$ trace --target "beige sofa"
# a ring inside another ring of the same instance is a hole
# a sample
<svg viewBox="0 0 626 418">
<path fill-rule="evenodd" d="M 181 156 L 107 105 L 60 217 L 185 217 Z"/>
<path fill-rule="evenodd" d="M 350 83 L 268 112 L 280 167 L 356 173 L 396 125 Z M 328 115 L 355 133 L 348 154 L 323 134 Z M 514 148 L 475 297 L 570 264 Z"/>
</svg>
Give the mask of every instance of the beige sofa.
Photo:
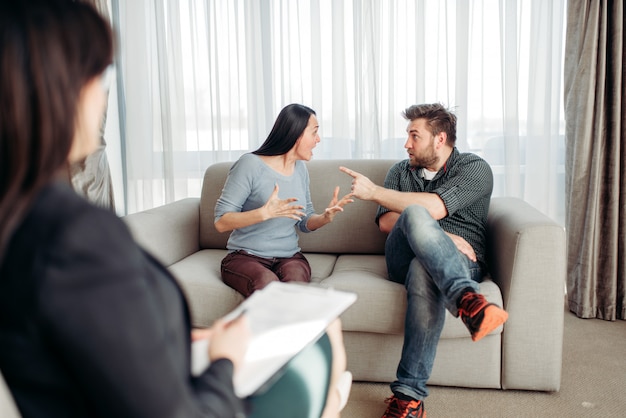
<svg viewBox="0 0 626 418">
<path fill-rule="evenodd" d="M 561 378 L 565 265 L 565 234 L 563 228 L 521 200 L 512 198 L 492 198 L 489 218 L 489 239 L 491 276 L 481 284 L 481 290 L 488 299 L 504 307 L 510 314 L 507 324 L 478 342 L 473 342 L 461 321 L 448 314 L 429 383 L 433 385 L 549 391 L 558 391 Z M 401 351 L 406 298 L 403 286 L 387 280 L 384 253 L 384 236 L 373 222 L 377 206 L 370 202 L 356 201 L 335 218 L 333 223 L 315 232 L 301 235 L 300 244 L 312 267 L 313 281 L 322 285 L 357 293 L 358 301 L 342 315 L 349 368 L 356 382 L 389 382 L 393 380 Z M 231 163 L 217 163 L 206 170 L 201 197 L 187 199 L 124 217 L 136 239 L 166 265 L 178 279 L 189 299 L 194 326 L 207 326 L 242 302 L 242 296 L 221 282 L 220 262 L 226 253 L 227 233 L 218 233 L 213 226 L 215 203 L 220 194 Z M 341 187 L 340 195 L 349 191 L 350 179 L 337 168 L 344 165 L 364 174 L 381 185 L 393 160 L 314 160 L 308 163 L 312 199 L 318 214 L 326 207 L 337 184 Z"/>
</svg>

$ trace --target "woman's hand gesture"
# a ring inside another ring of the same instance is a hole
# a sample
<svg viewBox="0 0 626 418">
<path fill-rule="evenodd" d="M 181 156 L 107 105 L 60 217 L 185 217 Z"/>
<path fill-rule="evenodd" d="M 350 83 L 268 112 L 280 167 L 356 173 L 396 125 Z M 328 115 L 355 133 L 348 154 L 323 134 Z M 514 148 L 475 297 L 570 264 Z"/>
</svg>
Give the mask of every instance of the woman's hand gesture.
<svg viewBox="0 0 626 418">
<path fill-rule="evenodd" d="M 278 195 L 279 189 L 278 184 L 275 184 L 274 190 L 267 201 L 262 208 L 265 220 L 280 217 L 285 217 L 299 221 L 306 215 L 302 210 L 305 207 L 301 205 L 292 205 L 291 203 L 296 201 L 299 199 L 295 198 L 279 199 Z"/>
<path fill-rule="evenodd" d="M 340 199 L 342 200 L 338 200 L 338 194 L 340 189 L 338 185 L 334 191 L 333 197 L 329 205 L 324 211 L 324 215 L 330 223 L 336 214 L 343 211 L 343 207 L 347 204 L 354 202 L 355 201 L 351 198 L 351 194 L 347 194 Z"/>
</svg>

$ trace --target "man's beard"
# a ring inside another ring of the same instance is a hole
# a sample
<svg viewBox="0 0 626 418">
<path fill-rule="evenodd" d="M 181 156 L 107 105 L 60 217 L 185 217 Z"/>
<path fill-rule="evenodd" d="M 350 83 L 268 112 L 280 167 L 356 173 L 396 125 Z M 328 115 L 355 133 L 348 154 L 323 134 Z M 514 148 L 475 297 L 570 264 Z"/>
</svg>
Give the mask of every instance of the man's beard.
<svg viewBox="0 0 626 418">
<path fill-rule="evenodd" d="M 412 167 L 431 167 L 436 166 L 436 164 L 439 160 L 438 156 L 436 156 L 434 152 L 431 152 L 427 155 L 423 155 L 419 156 L 415 155 L 410 155 L 409 162 Z"/>
</svg>

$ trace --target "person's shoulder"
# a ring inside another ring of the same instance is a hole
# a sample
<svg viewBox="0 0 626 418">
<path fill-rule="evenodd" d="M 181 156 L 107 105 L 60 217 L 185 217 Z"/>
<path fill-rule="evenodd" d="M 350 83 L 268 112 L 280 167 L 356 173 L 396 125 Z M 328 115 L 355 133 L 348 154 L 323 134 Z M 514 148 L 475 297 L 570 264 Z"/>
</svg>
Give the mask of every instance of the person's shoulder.
<svg viewBox="0 0 626 418">
<path fill-rule="evenodd" d="M 487 176 L 491 175 L 492 170 L 490 164 L 484 159 L 480 156 L 474 153 L 470 152 L 464 152 L 462 153 L 457 151 L 457 155 L 456 160 L 453 164 L 459 170 L 476 173 L 483 173 Z"/>
<path fill-rule="evenodd" d="M 458 161 L 466 164 L 470 163 L 474 163 L 488 165 L 487 161 L 483 159 L 480 155 L 470 152 L 461 152 L 457 150 L 457 159 Z"/>
<path fill-rule="evenodd" d="M 261 158 L 254 154 L 249 152 L 242 155 L 231 167 L 230 172 L 233 173 L 237 173 L 238 176 L 253 177 L 258 175 L 259 170 L 262 170 L 264 164 Z"/>
<path fill-rule="evenodd" d="M 254 166 L 259 165 L 262 161 L 260 157 L 250 152 L 249 152 L 240 156 L 233 166 L 233 167 L 238 166 Z"/>
<path fill-rule="evenodd" d="M 69 184 L 55 184 L 46 187 L 40 194 L 30 220 L 29 233 L 34 242 L 32 252 L 40 261 L 40 272 L 39 285 L 44 292 L 53 289 L 62 289 L 73 283 L 79 283 L 85 289 L 92 285 L 100 287 L 126 283 L 140 279 L 142 274 L 136 274 L 145 268 L 145 256 L 143 251 L 134 239 L 128 225 L 111 210 L 96 206 L 75 192 Z"/>
<path fill-rule="evenodd" d="M 52 182 L 40 190 L 15 235 L 17 244 L 25 239 L 32 243 L 30 248 L 19 247 L 16 251 L 25 251 L 32 254 L 37 254 L 43 265 L 55 266 L 55 269 L 67 270 L 79 269 L 85 265 L 111 266 L 122 260 L 138 260 L 139 248 L 135 242 L 128 227 L 112 210 L 97 207 L 75 192 L 68 182 Z"/>
<path fill-rule="evenodd" d="M 53 181 L 42 189 L 35 200 L 34 207 L 35 211 L 42 211 L 41 216 L 56 219 L 74 219 L 81 216 L 95 216 L 113 219 L 117 219 L 117 216 L 110 210 L 101 208 L 91 203 L 75 192 L 73 188 L 68 183 L 60 181 Z"/>
<path fill-rule="evenodd" d="M 238 161 L 245 161 L 243 162 L 251 161 L 255 162 L 260 161 L 260 160 L 259 156 L 256 155 L 251 152 L 246 152 L 239 157 Z"/>
<path fill-rule="evenodd" d="M 459 158 L 461 158 L 469 160 L 483 160 L 483 158 L 479 155 L 475 153 L 471 152 L 459 152 Z"/>
<path fill-rule="evenodd" d="M 76 193 L 70 185 L 62 182 L 54 182 L 44 188 L 39 195 L 34 206 L 33 213 L 34 217 L 47 224 L 50 229 L 58 230 L 57 238 L 62 238 L 64 234 L 68 235 L 85 233 L 92 235 L 99 235 L 105 237 L 113 235 L 123 235 L 130 239 L 130 232 L 124 223 L 112 210 L 99 207 L 91 203 Z"/>
</svg>

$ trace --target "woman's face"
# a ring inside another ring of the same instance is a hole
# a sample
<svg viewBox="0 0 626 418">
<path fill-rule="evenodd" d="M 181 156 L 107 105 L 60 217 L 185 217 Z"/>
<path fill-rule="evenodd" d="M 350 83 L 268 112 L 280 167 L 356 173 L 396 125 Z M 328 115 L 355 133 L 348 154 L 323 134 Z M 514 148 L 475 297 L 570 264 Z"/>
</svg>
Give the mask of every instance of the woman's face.
<svg viewBox="0 0 626 418">
<path fill-rule="evenodd" d="M 312 149 L 321 141 L 318 133 L 319 125 L 315 115 L 311 115 L 309 119 L 308 124 L 300 138 L 296 141 L 295 148 L 297 159 L 309 161 L 313 155 Z"/>
<path fill-rule="evenodd" d="M 106 71 L 105 74 L 95 77 L 84 85 L 80 94 L 77 110 L 76 124 L 73 142 L 68 158 L 70 163 L 80 161 L 85 158 L 96 150 L 100 144 L 100 131 L 101 127 L 107 100 L 106 87 L 103 79 L 106 75 Z"/>
</svg>

